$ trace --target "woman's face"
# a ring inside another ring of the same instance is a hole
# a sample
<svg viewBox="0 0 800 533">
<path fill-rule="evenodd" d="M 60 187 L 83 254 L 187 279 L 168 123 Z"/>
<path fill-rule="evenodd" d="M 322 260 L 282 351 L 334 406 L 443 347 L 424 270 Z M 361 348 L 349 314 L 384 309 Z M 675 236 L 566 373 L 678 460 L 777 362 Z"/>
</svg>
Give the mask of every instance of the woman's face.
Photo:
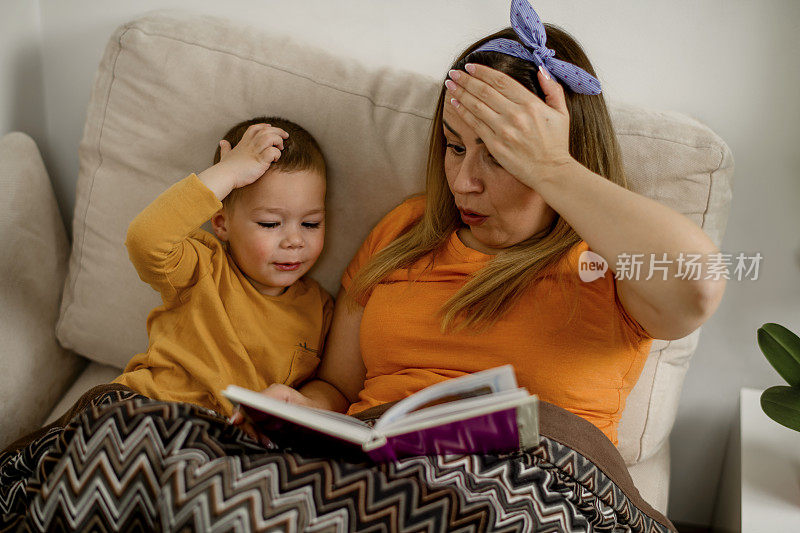
<svg viewBox="0 0 800 533">
<path fill-rule="evenodd" d="M 557 215 L 536 191 L 523 184 L 496 162 L 481 139 L 460 117 L 450 103 L 446 103 L 443 112 L 443 127 L 447 145 L 444 160 L 445 173 L 449 187 L 466 226 L 457 233 L 466 246 L 487 254 L 495 254 L 502 250 L 525 240 L 549 226 Z M 464 217 L 465 212 L 478 213 L 482 218 Z"/>
</svg>

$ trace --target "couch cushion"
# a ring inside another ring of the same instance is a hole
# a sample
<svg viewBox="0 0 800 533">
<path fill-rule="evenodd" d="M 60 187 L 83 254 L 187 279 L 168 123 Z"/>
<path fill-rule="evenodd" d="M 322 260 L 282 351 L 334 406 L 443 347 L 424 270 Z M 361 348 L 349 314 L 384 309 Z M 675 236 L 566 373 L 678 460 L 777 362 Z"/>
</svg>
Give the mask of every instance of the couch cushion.
<svg viewBox="0 0 800 533">
<path fill-rule="evenodd" d="M 611 112 L 623 155 L 623 160 L 630 190 L 654 199 L 685 215 L 701 227 L 716 245 L 720 246 L 725 231 L 732 193 L 733 158 L 730 149 L 714 132 L 697 120 L 679 113 L 648 110 L 626 105 L 614 105 Z M 620 424 L 619 448 L 628 465 L 650 458 L 665 446 L 675 418 L 684 377 L 698 342 L 700 329 L 683 338 L 671 341 L 655 340 L 639 380 L 629 396 Z"/>
<path fill-rule="evenodd" d="M 94 387 L 101 384 L 108 383 L 121 373 L 121 369 L 116 367 L 105 365 L 95 362 L 91 362 L 75 380 L 67 391 L 51 411 L 48 416 L 45 425 L 49 424 L 64 415 L 82 395 Z"/>
<path fill-rule="evenodd" d="M 69 244 L 48 175 L 36 144 L 27 134 L 14 132 L 0 138 L 0 238 L 4 253 L 0 255 L 0 298 L 3 313 L 0 322 L 0 396 L 0 449 L 20 436 L 36 429 L 85 362 L 57 345 L 54 326 L 58 317 L 61 287 L 66 275 Z"/>
<path fill-rule="evenodd" d="M 339 276 L 372 226 L 404 197 L 422 190 L 428 132 L 441 81 L 403 70 L 369 70 L 348 58 L 335 57 L 287 38 L 215 18 L 171 11 L 149 15 L 120 27 L 111 38 L 97 72 L 80 149 L 80 171 L 74 221 L 74 242 L 58 330 L 59 339 L 66 345 L 99 362 L 119 367 L 148 346 L 144 322 L 149 310 L 159 304 L 158 295 L 139 280 L 122 245 L 129 221 L 162 191 L 192 171 L 201 171 L 209 165 L 218 140 L 233 123 L 259 115 L 282 115 L 304 125 L 319 141 L 329 161 L 329 228 L 326 247 L 312 274 L 329 292 L 336 294 Z M 611 107 L 632 189 L 689 215 L 719 244 L 726 222 L 732 164 L 728 148 L 711 130 L 689 117 L 619 105 Z M 645 374 L 629 397 L 620 432 L 620 448 L 628 463 L 644 460 L 660 449 L 671 428 L 685 368 L 698 339 L 696 335 L 680 343 L 655 342 Z"/>
<path fill-rule="evenodd" d="M 635 485 L 643 499 L 666 516 L 668 508 L 670 476 L 670 442 L 665 440 L 665 443 L 646 459 L 628 466 L 628 470 Z"/>
</svg>

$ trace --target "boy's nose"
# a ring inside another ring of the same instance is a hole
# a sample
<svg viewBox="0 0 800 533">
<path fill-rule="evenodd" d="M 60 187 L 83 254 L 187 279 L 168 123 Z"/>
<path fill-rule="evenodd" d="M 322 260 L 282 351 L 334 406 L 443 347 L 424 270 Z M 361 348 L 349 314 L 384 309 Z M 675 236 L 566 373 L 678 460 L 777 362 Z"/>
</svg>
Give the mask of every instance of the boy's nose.
<svg viewBox="0 0 800 533">
<path fill-rule="evenodd" d="M 303 246 L 303 240 L 299 233 L 293 233 L 288 235 L 284 238 L 282 243 L 284 247 L 290 248 L 294 248 Z"/>
</svg>

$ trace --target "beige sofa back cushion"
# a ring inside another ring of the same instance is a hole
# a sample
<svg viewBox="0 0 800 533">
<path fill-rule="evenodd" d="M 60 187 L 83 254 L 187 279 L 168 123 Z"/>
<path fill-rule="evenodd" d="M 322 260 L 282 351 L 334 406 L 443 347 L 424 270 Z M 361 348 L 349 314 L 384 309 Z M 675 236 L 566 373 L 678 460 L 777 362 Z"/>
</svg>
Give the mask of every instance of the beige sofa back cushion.
<svg viewBox="0 0 800 533">
<path fill-rule="evenodd" d="M 356 62 L 224 20 L 171 11 L 151 14 L 120 27 L 110 39 L 95 79 L 80 154 L 80 172 L 73 228 L 74 241 L 57 332 L 62 343 L 94 360 L 122 368 L 131 356 L 147 348 L 145 317 L 159 302 L 158 295 L 139 280 L 122 245 L 129 221 L 168 186 L 193 171 L 201 171 L 209 165 L 219 138 L 236 122 L 260 115 L 280 115 L 300 123 L 318 139 L 329 162 L 328 234 L 324 253 L 311 274 L 335 296 L 341 273 L 372 226 L 404 197 L 422 190 L 427 141 L 435 100 L 443 81 L 400 70 L 367 70 Z M 730 161 L 726 146 L 707 128 L 687 117 L 619 106 L 614 110 L 633 188 L 688 214 L 719 242 L 724 228 Z M 625 413 L 621 440 L 626 460 L 641 460 L 658 447 L 671 428 L 683 373 L 697 338 L 672 347 L 657 342 L 643 381 Z"/>
</svg>

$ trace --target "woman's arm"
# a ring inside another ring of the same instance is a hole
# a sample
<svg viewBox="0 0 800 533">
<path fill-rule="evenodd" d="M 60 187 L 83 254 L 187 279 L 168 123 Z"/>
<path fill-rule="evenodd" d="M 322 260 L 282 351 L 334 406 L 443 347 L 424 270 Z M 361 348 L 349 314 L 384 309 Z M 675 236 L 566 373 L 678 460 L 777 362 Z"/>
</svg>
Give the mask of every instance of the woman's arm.
<svg viewBox="0 0 800 533">
<path fill-rule="evenodd" d="M 332 323 L 317 376 L 299 389 L 301 393 L 313 401 L 316 406 L 333 411 L 343 412 L 357 400 L 358 393 L 362 390 L 366 372 L 361 355 L 359 340 L 360 326 L 364 307 L 358 306 L 357 310 L 351 311 L 344 300 L 348 297 L 344 288 L 340 288 L 336 301 Z"/>
<path fill-rule="evenodd" d="M 521 182 L 540 193 L 546 203 L 562 216 L 589 245 L 613 267 L 621 253 L 639 254 L 661 260 L 666 252 L 666 276 L 657 273 L 648 281 L 646 273 L 637 279 L 617 280 L 617 288 L 620 300 L 627 311 L 654 337 L 662 339 L 680 338 L 695 330 L 713 314 L 721 300 L 725 286 L 725 279 L 706 279 L 709 254 L 718 253 L 717 248 L 699 227 L 686 217 L 655 201 L 627 190 L 580 165 L 569 153 L 569 117 L 563 87 L 543 71 L 539 73 L 539 83 L 547 95 L 544 101 L 507 75 L 483 65 L 466 65 L 469 72 L 451 71 L 451 77 L 458 85 L 450 90 L 457 100 L 454 105 L 461 118 L 475 130 L 501 165 Z M 676 277 L 679 265 L 675 260 L 681 254 L 703 254 L 703 268 L 699 279 Z"/>
<path fill-rule="evenodd" d="M 616 280 L 617 290 L 621 302 L 630 315 L 638 321 L 650 335 L 656 338 L 669 340 L 683 337 L 695 330 L 713 314 L 721 300 L 726 282 L 721 276 L 719 280 L 705 279 L 707 267 L 705 263 L 698 280 L 677 276 L 679 265 L 677 259 L 680 254 L 702 254 L 703 263 L 708 262 L 709 254 L 720 252 L 700 227 L 686 217 L 652 199 L 637 194 L 613 183 L 576 163 L 567 165 L 539 180 L 536 189 L 548 204 L 562 216 L 589 245 L 590 249 L 606 259 L 612 271 L 616 271 L 616 261 L 624 254 L 642 254 L 643 268 L 637 277 Z M 660 262 L 666 252 L 666 262 L 658 264 L 667 272 L 654 271 L 651 279 L 647 280 L 651 257 Z"/>
</svg>

